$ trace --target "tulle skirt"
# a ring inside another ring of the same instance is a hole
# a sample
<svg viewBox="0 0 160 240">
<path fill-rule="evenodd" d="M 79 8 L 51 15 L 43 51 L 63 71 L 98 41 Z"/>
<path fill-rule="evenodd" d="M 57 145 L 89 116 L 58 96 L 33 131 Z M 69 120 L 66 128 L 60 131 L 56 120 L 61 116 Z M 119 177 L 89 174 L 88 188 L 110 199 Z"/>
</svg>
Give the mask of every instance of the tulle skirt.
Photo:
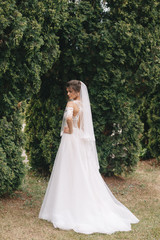
<svg viewBox="0 0 160 240">
<path fill-rule="evenodd" d="M 101 176 L 96 165 L 93 161 L 95 152 L 89 150 L 89 146 L 85 141 L 80 138 L 80 133 L 79 129 L 74 129 L 73 134 L 63 134 L 56 157 L 54 165 L 43 202 L 41 208 L 39 215 L 39 218 L 47 220 L 53 223 L 54 227 L 66 230 L 73 230 L 80 233 L 89 234 L 96 232 L 110 234 L 119 231 L 131 231 L 131 223 L 138 223 L 139 221 L 129 210 L 114 197 Z"/>
</svg>

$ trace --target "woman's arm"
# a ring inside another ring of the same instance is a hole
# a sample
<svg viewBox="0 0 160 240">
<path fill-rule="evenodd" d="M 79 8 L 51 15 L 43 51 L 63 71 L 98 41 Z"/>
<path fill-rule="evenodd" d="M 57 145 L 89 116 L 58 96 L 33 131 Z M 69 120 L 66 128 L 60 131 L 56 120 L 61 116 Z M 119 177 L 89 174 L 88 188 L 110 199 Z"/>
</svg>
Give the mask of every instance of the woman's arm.
<svg viewBox="0 0 160 240">
<path fill-rule="evenodd" d="M 67 132 L 71 134 L 73 131 L 73 122 L 72 118 L 67 118 L 67 121 L 69 132 Z"/>
<path fill-rule="evenodd" d="M 73 102 L 69 102 L 67 103 L 68 111 L 67 115 L 66 120 L 68 127 L 65 127 L 64 129 L 64 133 L 69 133 L 70 135 L 73 131 Z"/>
</svg>

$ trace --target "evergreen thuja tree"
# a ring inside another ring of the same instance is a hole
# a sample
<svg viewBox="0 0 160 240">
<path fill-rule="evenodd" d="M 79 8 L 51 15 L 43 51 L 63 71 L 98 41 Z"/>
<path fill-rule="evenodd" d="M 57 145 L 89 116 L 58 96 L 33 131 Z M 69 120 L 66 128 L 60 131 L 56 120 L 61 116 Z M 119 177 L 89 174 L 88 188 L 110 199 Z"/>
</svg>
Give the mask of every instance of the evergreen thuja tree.
<svg viewBox="0 0 160 240">
<path fill-rule="evenodd" d="M 155 91 L 154 89 L 152 97 L 153 96 L 151 100 L 149 109 L 148 110 L 148 122 L 150 127 L 149 130 L 148 135 L 149 139 L 149 143 L 148 145 L 151 152 L 154 158 L 155 157 L 160 163 L 160 97 L 159 93 L 160 89 L 160 85 L 157 85 Z"/>
<path fill-rule="evenodd" d="M 41 172 L 45 163 L 45 169 L 51 169 L 55 158 L 56 148 L 60 129 L 62 113 L 65 105 L 66 99 L 61 96 L 65 96 L 65 84 L 68 80 L 75 79 L 81 80 L 87 85 L 90 96 L 99 159 L 102 173 L 107 174 L 119 174 L 133 170 L 139 158 L 141 150 L 141 141 L 143 125 L 140 120 L 138 113 L 140 101 L 141 97 L 150 91 L 151 86 L 156 86 L 158 79 L 157 49 L 156 36 L 158 29 L 158 24 L 157 6 L 155 1 L 148 2 L 140 1 L 139 3 L 132 1 L 123 1 L 119 0 L 115 1 L 110 0 L 106 2 L 106 8 L 103 7 L 102 1 L 69 1 L 67 6 L 68 17 L 57 33 L 59 39 L 60 55 L 46 76 L 43 77 L 40 93 L 34 97 L 35 104 L 35 111 L 43 112 L 43 117 L 46 117 L 45 131 L 43 131 L 43 121 L 41 116 L 34 119 L 33 114 L 30 114 L 34 108 L 34 101 L 27 112 L 28 120 L 28 137 L 27 150 L 31 149 L 30 156 L 33 161 L 31 166 L 37 167 L 36 158 L 33 157 L 35 153 L 39 159 L 38 168 Z M 43 145 L 48 149 L 49 155 L 45 157 L 45 151 L 38 147 Z M 52 101 L 56 107 L 54 112 L 52 112 Z M 54 118 L 52 125 L 47 123 Z M 39 145 L 34 144 L 38 137 Z M 48 130 L 52 137 L 47 137 Z M 47 140 L 53 148 L 47 145 Z M 50 106 L 45 104 L 50 101 Z M 45 143 L 42 139 L 46 137 Z M 47 95 L 44 94 L 47 88 Z M 54 154 L 50 155 L 53 150 Z M 31 138 L 35 133 L 35 137 Z"/>
<path fill-rule="evenodd" d="M 17 50 L 23 37 L 24 32 L 27 26 L 26 20 L 17 8 L 15 1 L 1 1 L 0 6 L 0 48 L 1 52 L 0 57 L 0 101 L 1 105 L 0 112 L 0 175 L 0 196 L 5 194 L 10 193 L 18 187 L 21 182 L 22 178 L 24 174 L 24 168 L 21 155 L 22 151 L 22 136 L 21 127 L 20 110 L 18 105 L 20 94 L 18 85 L 20 86 L 22 82 L 18 77 L 20 70 L 18 61 L 15 60 L 18 54 L 16 50 Z"/>
<path fill-rule="evenodd" d="M 0 2 L 0 48 L 1 52 L 0 57 L 0 101 L 1 105 L 0 112 L 0 159 L 1 163 L 0 170 L 0 196 L 6 193 L 10 193 L 17 188 L 21 181 L 24 171 L 21 154 L 23 141 L 22 141 L 20 107 L 22 101 L 36 93 L 40 90 L 42 76 L 49 70 L 59 55 L 59 51 L 58 38 L 56 34 L 61 24 L 65 18 L 66 1 L 35 1 L 37 0 L 29 1 L 14 0 L 4 1 L 6 0 Z"/>
<path fill-rule="evenodd" d="M 150 102 L 152 98 L 150 94 L 149 96 L 144 96 L 142 100 L 140 106 L 139 104 L 139 109 L 138 111 L 140 118 L 144 125 L 144 129 L 143 134 L 141 138 L 141 142 L 142 148 L 140 155 L 140 159 L 146 160 L 152 158 L 150 157 L 154 157 L 153 156 L 150 150 L 148 143 L 149 143 L 149 139 L 148 132 L 150 128 L 148 121 L 148 110 L 150 107 Z"/>
<path fill-rule="evenodd" d="M 26 123 L 25 132 L 27 137 L 25 146 L 29 161 L 33 169 L 42 174 L 47 175 L 52 169 L 54 159 L 59 145 L 60 137 L 60 131 L 62 118 L 63 114 L 63 110 L 64 106 L 60 103 L 64 100 L 63 94 L 64 95 L 60 85 L 55 81 L 53 86 L 48 85 L 48 80 L 45 84 L 45 93 L 43 86 L 40 92 L 32 97 L 28 104 L 26 111 Z"/>
<path fill-rule="evenodd" d="M 138 160 L 141 152 L 142 126 L 139 116 L 139 106 L 142 102 L 143 96 L 151 94 L 152 88 L 157 84 L 159 77 L 159 67 L 158 58 L 159 54 L 158 41 L 159 24 L 158 5 L 155 1 L 150 2 L 146 1 L 133 2 L 133 1 L 116 1 L 109 0 L 107 3 L 108 10 L 105 14 L 103 23 L 105 24 L 105 28 L 103 32 L 102 38 L 104 42 L 103 47 L 101 50 L 101 57 L 103 60 L 103 55 L 106 55 L 106 71 L 99 71 L 99 76 L 95 78 L 102 82 L 101 78 L 107 80 L 108 78 L 108 88 L 105 89 L 105 84 L 103 84 L 102 91 L 102 95 L 104 95 L 108 102 L 105 107 L 101 104 L 103 107 L 104 115 L 106 115 L 106 128 L 108 134 L 112 133 L 113 126 L 115 125 L 116 119 L 114 119 L 115 111 L 117 111 L 117 120 L 122 127 L 119 129 L 124 133 L 123 129 L 128 129 L 124 135 L 128 143 L 124 142 L 124 146 L 122 149 L 129 147 L 132 151 L 132 156 L 126 155 L 126 161 L 124 157 L 119 162 L 126 164 L 133 160 L 133 166 Z M 127 103 L 131 107 L 129 111 L 129 119 L 127 116 L 127 110 L 125 114 L 121 114 L 122 110 L 121 106 L 126 106 Z M 127 119 L 126 128 L 120 120 L 122 116 L 125 124 L 125 118 Z M 116 162 L 116 153 L 115 157 L 112 161 L 112 165 Z M 108 38 L 112 39 L 109 46 L 107 39 Z M 106 110 L 110 108 L 109 117 Z M 106 159 L 106 166 L 108 163 L 108 159 Z M 114 170 L 118 166 L 116 163 Z M 133 126 L 131 123 L 133 119 Z"/>
<path fill-rule="evenodd" d="M 77 2 L 72 2 L 68 4 L 68 16 L 67 20 L 58 32 L 59 39 L 60 53 L 59 58 L 53 66 L 52 70 L 48 72 L 48 77 L 43 79 L 40 92 L 29 107 L 27 111 L 28 124 L 26 129 L 28 137 L 27 146 L 32 165 L 36 169 L 37 165 L 39 171 L 52 167 L 55 157 L 56 142 L 58 139 L 62 116 L 66 100 L 62 97 L 65 93 L 65 83 L 71 79 L 80 79 L 88 86 L 92 108 L 94 124 L 96 136 L 98 152 L 101 168 L 101 172 L 105 174 L 119 174 L 125 171 L 131 171 L 138 160 L 140 148 L 140 134 L 142 130 L 142 125 L 136 112 L 134 106 L 134 101 L 127 96 L 127 92 L 124 86 L 125 81 L 123 76 L 125 73 L 120 69 L 128 60 L 126 57 L 125 49 L 121 46 L 124 39 L 120 40 L 115 36 L 119 34 L 117 25 L 116 24 L 111 32 L 113 25 L 109 18 L 104 12 L 103 8 L 100 1 L 81 1 Z M 51 111 L 52 107 L 52 100 L 56 107 L 55 112 Z M 45 147 L 48 149 L 49 155 L 45 157 Z M 53 118 L 58 120 L 52 121 L 52 125 L 47 123 Z M 46 107 L 47 101 L 51 102 L 50 106 Z M 42 121 L 46 115 L 46 121 L 47 125 Z M 37 119 L 32 115 L 37 112 Z M 51 132 L 52 139 L 46 132 Z M 54 148 L 48 147 L 47 142 Z M 44 94 L 47 88 L 47 95 Z M 42 117 L 39 113 L 44 113 Z M 44 145 L 44 150 L 40 147 Z M 46 142 L 43 141 L 46 136 Z M 58 90 L 51 91 L 56 88 Z"/>
<path fill-rule="evenodd" d="M 5 106 L 8 111 L 5 116 L 3 116 L 0 120 L 0 196 L 10 193 L 14 190 L 16 190 L 18 186 L 19 186 L 24 175 L 24 168 L 22 155 L 23 137 L 21 129 L 22 125 L 21 118 L 21 110 L 19 105 L 15 105 L 15 101 L 14 97 L 10 92 L 9 97 L 8 99 L 8 96 L 4 97 Z"/>
<path fill-rule="evenodd" d="M 60 137 L 60 130 L 63 113 L 67 99 L 65 97 L 66 90 L 65 88 L 66 82 L 72 79 L 79 79 L 85 82 L 85 78 L 90 74 L 92 74 L 93 67 L 89 66 L 89 61 L 95 68 L 95 64 L 93 60 L 95 53 L 91 55 L 87 53 L 89 45 L 93 45 L 92 40 L 96 45 L 96 39 L 89 29 L 87 31 L 88 21 L 89 18 L 94 19 L 94 9 L 90 3 L 87 0 L 86 2 L 76 3 L 68 3 L 68 17 L 58 32 L 60 51 L 60 55 L 58 59 L 46 76 L 43 76 L 41 88 L 39 94 L 34 96 L 33 101 L 30 102 L 26 112 L 27 126 L 26 124 L 27 141 L 26 148 L 33 168 L 41 172 L 50 171 L 52 168 L 59 143 Z M 33 118 L 35 113 L 38 118 Z M 43 116 L 45 119 L 45 125 L 43 121 Z M 96 26 L 96 20 L 93 25 Z M 89 49 L 90 53 L 93 49 Z M 46 154 L 48 150 L 48 157 Z M 39 144 L 36 144 L 37 140 Z M 89 25 L 92 24 L 90 21 Z"/>
</svg>

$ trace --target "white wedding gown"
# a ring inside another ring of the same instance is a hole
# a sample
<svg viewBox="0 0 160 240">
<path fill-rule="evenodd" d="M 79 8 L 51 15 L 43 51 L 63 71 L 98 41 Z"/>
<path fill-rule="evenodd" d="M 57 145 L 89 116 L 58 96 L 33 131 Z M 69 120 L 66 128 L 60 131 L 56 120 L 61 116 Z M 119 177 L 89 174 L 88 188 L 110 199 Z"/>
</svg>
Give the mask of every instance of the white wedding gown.
<svg viewBox="0 0 160 240">
<path fill-rule="evenodd" d="M 78 127 L 78 122 L 81 111 L 80 105 L 78 101 L 74 101 L 79 107 L 79 112 L 73 119 L 73 134 L 68 134 L 64 133 L 62 136 L 59 148 L 57 154 L 42 206 L 39 214 L 39 218 L 47 220 L 53 223 L 54 227 L 66 230 L 73 230 L 80 233 L 89 234 L 97 232 L 102 233 L 111 234 L 117 231 L 127 231 L 131 230 L 131 223 L 137 223 L 139 220 L 122 204 L 114 197 L 101 176 L 97 167 L 93 160 L 96 156 L 96 150 L 90 144 L 90 143 L 81 138 L 81 131 Z M 64 114 L 65 118 L 69 114 L 73 114 L 73 109 L 67 107 Z"/>
</svg>

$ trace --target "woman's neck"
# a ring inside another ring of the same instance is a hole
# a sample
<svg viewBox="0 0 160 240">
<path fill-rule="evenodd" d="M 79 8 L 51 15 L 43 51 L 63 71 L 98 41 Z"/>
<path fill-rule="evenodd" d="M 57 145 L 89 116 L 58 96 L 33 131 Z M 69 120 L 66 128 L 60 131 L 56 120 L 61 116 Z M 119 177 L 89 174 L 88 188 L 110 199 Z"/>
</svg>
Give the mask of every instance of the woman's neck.
<svg viewBox="0 0 160 240">
<path fill-rule="evenodd" d="M 72 100 L 76 101 L 76 100 L 80 101 L 80 97 L 78 97 Z"/>
</svg>

